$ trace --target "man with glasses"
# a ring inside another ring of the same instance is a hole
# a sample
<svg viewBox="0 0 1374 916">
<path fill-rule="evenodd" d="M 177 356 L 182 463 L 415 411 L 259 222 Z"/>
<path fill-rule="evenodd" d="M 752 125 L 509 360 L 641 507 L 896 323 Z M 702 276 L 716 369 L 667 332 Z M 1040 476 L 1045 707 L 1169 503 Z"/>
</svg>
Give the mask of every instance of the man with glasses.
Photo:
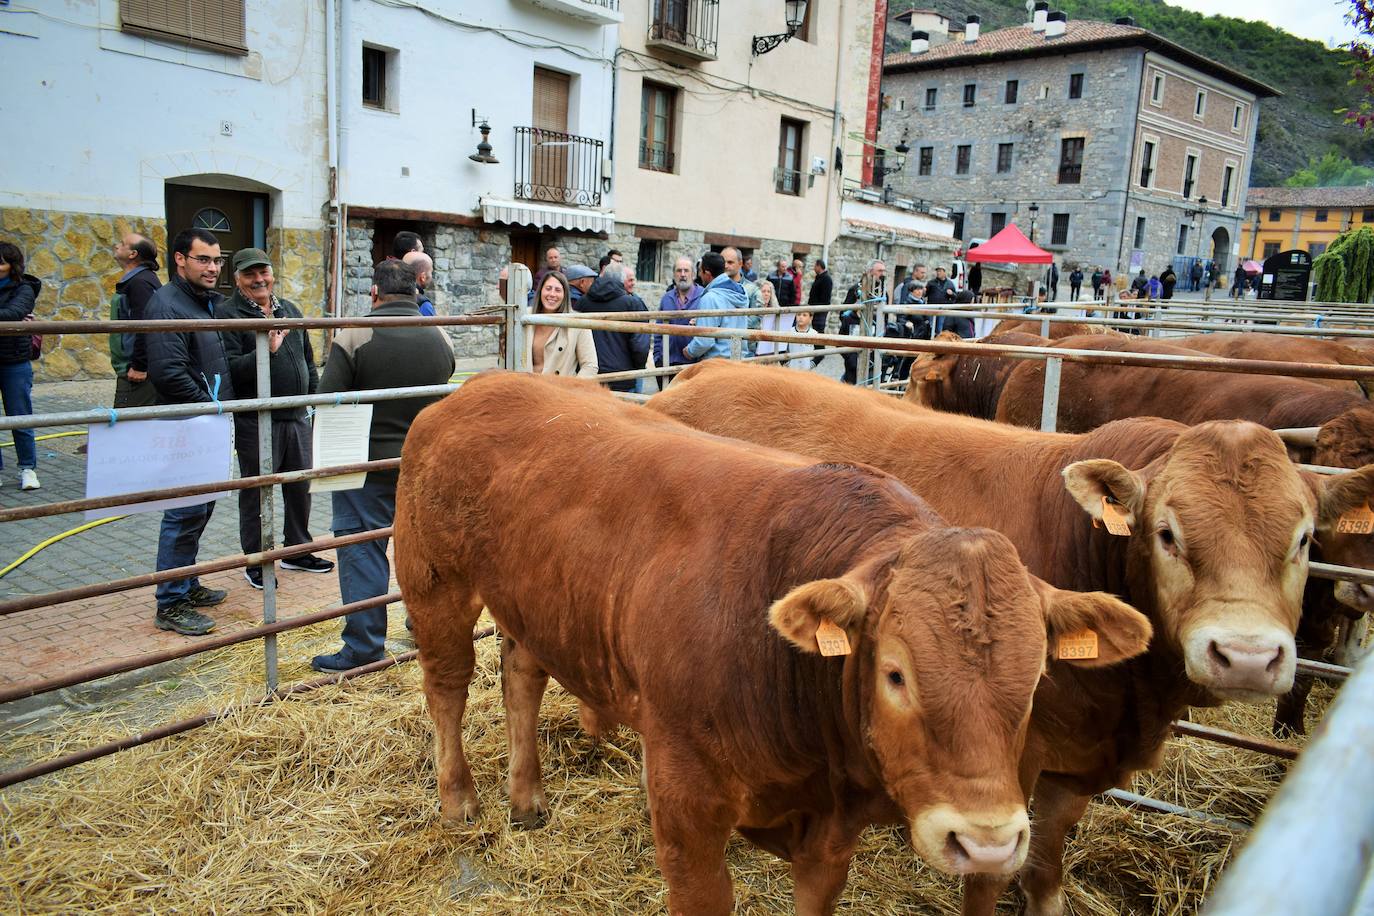
<svg viewBox="0 0 1374 916">
<path fill-rule="evenodd" d="M 217 330 L 208 329 L 173 333 L 147 333 L 148 375 L 156 390 L 158 404 L 206 403 L 234 399 L 226 353 Z M 186 229 L 177 234 L 172 245 L 175 273 L 170 282 L 159 289 L 147 305 L 148 320 L 211 320 L 222 297 L 214 290 L 224 264 L 217 238 L 206 229 Z M 197 609 L 222 604 L 228 592 L 206 588 L 195 577 L 160 583 L 156 589 L 156 627 L 190 636 L 204 635 L 213 629 L 216 623 Z M 165 510 L 160 531 L 156 567 L 159 571 L 195 564 L 199 542 L 214 509 L 213 500 L 202 504 Z"/>
</svg>

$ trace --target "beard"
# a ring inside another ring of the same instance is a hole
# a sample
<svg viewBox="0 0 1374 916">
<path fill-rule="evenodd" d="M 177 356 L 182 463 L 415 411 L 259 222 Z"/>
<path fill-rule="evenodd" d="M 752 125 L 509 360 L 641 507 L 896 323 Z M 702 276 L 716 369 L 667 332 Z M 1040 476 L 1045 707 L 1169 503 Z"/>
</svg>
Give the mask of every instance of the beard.
<svg viewBox="0 0 1374 916">
<path fill-rule="evenodd" d="M 675 280 L 674 285 L 676 289 L 679 293 L 684 295 L 690 292 L 694 284 L 690 278 Z"/>
</svg>

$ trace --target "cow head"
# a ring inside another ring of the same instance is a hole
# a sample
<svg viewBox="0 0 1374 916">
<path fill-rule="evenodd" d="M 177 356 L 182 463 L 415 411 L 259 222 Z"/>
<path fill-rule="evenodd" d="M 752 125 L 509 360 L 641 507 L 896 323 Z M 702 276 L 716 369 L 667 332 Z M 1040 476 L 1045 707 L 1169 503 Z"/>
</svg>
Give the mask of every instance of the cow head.
<svg viewBox="0 0 1374 916">
<path fill-rule="evenodd" d="M 1333 564 L 1374 569 L 1374 534 L 1341 533 L 1338 523 L 1343 515 L 1365 508 L 1374 496 L 1374 463 L 1347 474 L 1331 476 L 1305 472 L 1304 476 L 1319 502 L 1314 559 Z M 1347 611 L 1348 616 L 1357 617 L 1374 609 L 1374 586 L 1345 581 L 1334 582 L 1334 597 Z"/>
<path fill-rule="evenodd" d="M 930 408 L 939 409 L 943 403 L 942 392 L 960 358 L 960 354 L 940 354 L 925 352 L 916 357 L 911 365 L 909 381 L 904 398 Z M 943 331 L 933 339 L 939 341 L 962 342 L 963 338 L 953 332 Z"/>
<path fill-rule="evenodd" d="M 1133 599 L 1151 611 L 1157 640 L 1182 654 L 1188 679 L 1223 699 L 1260 700 L 1289 691 L 1296 667 L 1294 639 L 1308 567 L 1308 553 L 1328 495 L 1325 483 L 1317 490 L 1305 484 L 1276 434 L 1255 424 L 1238 421 L 1215 421 L 1184 429 L 1167 453 L 1139 472 L 1111 460 L 1090 460 L 1071 464 L 1063 472 L 1068 491 L 1094 519 L 1102 519 L 1106 496 L 1129 525 L 1128 572 Z"/>
<path fill-rule="evenodd" d="M 1032 696 L 1045 666 L 1048 648 L 1060 634 L 1090 629 L 1098 636 L 1098 657 L 1077 662 L 1089 666 L 1110 664 L 1145 651 L 1151 632 L 1147 618 L 1109 595 L 1063 592 L 1029 576 L 1007 537 L 987 529 L 940 528 L 905 536 L 881 555 L 840 577 L 800 585 L 771 606 L 771 626 L 802 651 L 818 653 L 817 630 L 824 620 L 843 628 L 854 651 L 847 674 L 856 678 L 860 726 L 885 789 L 910 821 L 913 847 L 924 860 L 947 873 L 1012 873 L 1024 862 L 1029 834 L 1025 799 L 1018 777 L 1018 764 L 1028 728 Z"/>
<path fill-rule="evenodd" d="M 1358 469 L 1374 463 L 1374 407 L 1358 407 L 1347 411 L 1329 421 L 1319 429 L 1315 445 L 1304 458 L 1311 463 L 1331 467 Z M 1338 533 L 1336 523 L 1341 513 L 1337 512 L 1318 521 L 1318 546 L 1315 558 L 1325 562 L 1355 567 L 1374 568 L 1374 535 L 1352 535 Z M 1356 615 L 1374 610 L 1374 586 L 1342 581 L 1334 584 L 1334 597 Z M 1350 508 L 1359 507 L 1364 496 L 1356 494 Z M 1314 478 L 1314 485 L 1321 482 Z"/>
</svg>

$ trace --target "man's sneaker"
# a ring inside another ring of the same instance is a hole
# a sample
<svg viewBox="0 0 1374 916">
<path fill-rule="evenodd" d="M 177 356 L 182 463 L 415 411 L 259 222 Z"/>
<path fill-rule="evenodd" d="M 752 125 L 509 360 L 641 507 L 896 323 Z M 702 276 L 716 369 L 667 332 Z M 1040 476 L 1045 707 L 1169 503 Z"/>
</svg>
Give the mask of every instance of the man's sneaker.
<svg viewBox="0 0 1374 916">
<path fill-rule="evenodd" d="M 314 573 L 328 573 L 334 570 L 335 566 L 334 562 L 320 558 L 311 554 L 305 554 L 299 556 L 283 559 L 280 564 L 285 569 Z"/>
<path fill-rule="evenodd" d="M 27 491 L 40 489 L 41 485 L 35 470 L 31 468 L 22 468 L 20 475 L 20 484 L 21 490 Z"/>
<path fill-rule="evenodd" d="M 261 567 L 246 567 L 244 570 L 245 577 L 251 587 L 261 591 L 264 587 Z"/>
<path fill-rule="evenodd" d="M 366 661 L 355 661 L 342 652 L 329 655 L 323 655 L 315 656 L 311 661 L 311 666 L 314 670 L 329 673 L 339 673 L 346 672 L 370 663 Z M 378 662 L 381 658 L 373 660 Z"/>
<path fill-rule="evenodd" d="M 215 622 L 211 618 L 196 611 L 189 601 L 184 598 L 171 606 L 157 609 L 155 624 L 158 629 L 173 631 L 184 636 L 195 636 L 206 635 L 215 628 Z"/>
<path fill-rule="evenodd" d="M 220 590 L 210 589 L 202 585 L 197 585 L 186 593 L 185 600 L 193 607 L 211 607 L 220 604 L 226 600 L 228 594 L 227 590 Z"/>
</svg>

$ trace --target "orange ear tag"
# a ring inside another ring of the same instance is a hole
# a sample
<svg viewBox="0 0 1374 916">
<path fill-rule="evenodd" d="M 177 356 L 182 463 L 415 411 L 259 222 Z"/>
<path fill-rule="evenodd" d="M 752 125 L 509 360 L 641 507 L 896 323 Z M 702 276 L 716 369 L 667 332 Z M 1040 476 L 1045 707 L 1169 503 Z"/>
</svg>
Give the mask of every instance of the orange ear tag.
<svg viewBox="0 0 1374 916">
<path fill-rule="evenodd" d="M 838 656 L 850 654 L 851 650 L 845 631 L 830 620 L 824 618 L 817 628 L 815 635 L 822 656 Z"/>
<path fill-rule="evenodd" d="M 1060 635 L 1057 640 L 1056 657 L 1060 660 L 1082 660 L 1095 659 L 1099 656 L 1098 647 L 1098 636 L 1094 630 L 1085 628 L 1080 630 Z"/>
<path fill-rule="evenodd" d="M 1366 503 L 1357 509 L 1343 515 L 1338 519 L 1337 532 L 1343 534 L 1355 534 L 1366 535 L 1374 532 L 1374 513 Z"/>
<path fill-rule="evenodd" d="M 1130 529 L 1127 522 L 1125 513 L 1119 504 L 1112 502 L 1105 494 L 1102 498 L 1102 522 L 1110 534 L 1117 536 L 1130 536 Z M 1097 520 L 1094 518 L 1094 526 L 1097 527 Z"/>
</svg>

